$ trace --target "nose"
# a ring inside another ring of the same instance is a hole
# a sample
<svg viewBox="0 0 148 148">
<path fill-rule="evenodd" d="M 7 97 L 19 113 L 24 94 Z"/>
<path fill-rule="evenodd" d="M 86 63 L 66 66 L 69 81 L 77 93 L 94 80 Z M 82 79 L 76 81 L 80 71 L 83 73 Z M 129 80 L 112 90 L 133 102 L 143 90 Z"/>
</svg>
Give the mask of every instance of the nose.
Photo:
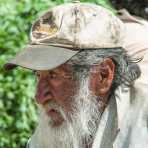
<svg viewBox="0 0 148 148">
<path fill-rule="evenodd" d="M 52 99 L 52 97 L 49 86 L 49 82 L 48 82 L 47 78 L 41 78 L 38 82 L 37 86 L 36 93 L 35 97 L 38 104 L 42 104 L 43 105 L 48 101 Z"/>
</svg>

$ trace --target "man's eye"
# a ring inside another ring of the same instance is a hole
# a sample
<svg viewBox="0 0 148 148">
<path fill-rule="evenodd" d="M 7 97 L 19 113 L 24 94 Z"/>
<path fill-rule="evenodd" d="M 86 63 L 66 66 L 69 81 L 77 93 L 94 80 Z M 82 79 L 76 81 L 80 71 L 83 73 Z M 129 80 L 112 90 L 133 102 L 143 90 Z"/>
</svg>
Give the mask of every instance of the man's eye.
<svg viewBox="0 0 148 148">
<path fill-rule="evenodd" d="M 36 71 L 34 69 L 33 73 L 35 76 L 40 77 L 40 74 Z"/>
<path fill-rule="evenodd" d="M 37 75 L 35 76 L 40 77 L 40 74 L 38 73 L 35 74 Z"/>
<path fill-rule="evenodd" d="M 73 78 L 69 75 L 59 73 L 53 72 L 49 72 L 49 77 L 52 79 L 70 79 Z"/>
<path fill-rule="evenodd" d="M 49 75 L 51 79 L 57 78 L 58 76 L 56 73 L 52 72 L 50 72 Z"/>
</svg>

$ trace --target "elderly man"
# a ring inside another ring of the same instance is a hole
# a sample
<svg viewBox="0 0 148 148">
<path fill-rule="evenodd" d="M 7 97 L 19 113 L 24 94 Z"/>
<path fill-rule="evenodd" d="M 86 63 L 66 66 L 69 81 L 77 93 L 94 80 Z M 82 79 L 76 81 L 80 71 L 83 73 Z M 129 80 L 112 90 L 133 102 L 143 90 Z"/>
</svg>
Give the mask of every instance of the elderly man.
<svg viewBox="0 0 148 148">
<path fill-rule="evenodd" d="M 127 128 L 126 135 L 122 136 L 123 131 L 119 132 L 119 120 L 116 101 L 121 98 L 119 90 L 121 87 L 123 92 L 130 92 L 130 97 L 134 99 L 136 93 L 134 87 L 134 82 L 140 75 L 140 69 L 133 59 L 130 58 L 125 51 L 124 47 L 124 42 L 125 32 L 123 23 L 109 11 L 99 6 L 93 4 L 83 3 L 71 3 L 54 7 L 42 16 L 33 24 L 31 32 L 31 43 L 26 49 L 5 65 L 5 69 L 12 69 L 18 65 L 30 69 L 34 70 L 37 80 L 36 99 L 40 112 L 38 125 L 34 133 L 30 139 L 27 147 L 32 148 L 114 148 L 129 148 L 127 147 L 133 148 L 132 145 L 128 144 L 130 140 L 129 133 L 132 134 L 132 129 Z"/>
</svg>

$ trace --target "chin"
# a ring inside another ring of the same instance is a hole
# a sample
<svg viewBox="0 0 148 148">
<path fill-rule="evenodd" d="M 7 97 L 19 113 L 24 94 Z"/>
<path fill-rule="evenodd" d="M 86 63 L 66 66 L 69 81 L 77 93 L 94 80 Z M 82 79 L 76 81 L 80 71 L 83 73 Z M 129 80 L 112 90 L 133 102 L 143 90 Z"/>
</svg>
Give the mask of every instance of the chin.
<svg viewBox="0 0 148 148">
<path fill-rule="evenodd" d="M 34 148 L 58 148 L 69 148 L 70 143 L 68 144 L 67 145 L 66 140 L 68 143 L 69 139 L 71 141 L 69 137 L 72 137 L 69 134 L 68 128 L 67 128 L 68 126 L 66 121 L 61 122 L 63 123 L 58 123 L 48 115 L 47 114 L 46 112 L 42 110 L 39 116 L 39 122 L 34 134 L 33 135 L 31 138 L 31 141 L 30 146 Z"/>
<path fill-rule="evenodd" d="M 39 121 L 38 125 L 42 125 L 41 126 L 46 128 L 47 130 L 49 127 L 49 130 L 54 130 L 54 128 L 61 128 L 66 122 L 61 112 L 61 110 L 56 108 L 57 109 L 48 110 L 47 112 L 47 109 L 43 107 L 40 106 L 39 109 L 40 112 L 39 117 Z"/>
<path fill-rule="evenodd" d="M 49 119 L 50 123 L 48 123 L 54 127 L 57 127 L 61 125 L 62 125 L 62 124 L 64 121 L 64 119 L 60 112 L 57 111 L 52 109 L 53 110 L 51 110 L 47 112 L 46 113 L 46 114 Z"/>
</svg>

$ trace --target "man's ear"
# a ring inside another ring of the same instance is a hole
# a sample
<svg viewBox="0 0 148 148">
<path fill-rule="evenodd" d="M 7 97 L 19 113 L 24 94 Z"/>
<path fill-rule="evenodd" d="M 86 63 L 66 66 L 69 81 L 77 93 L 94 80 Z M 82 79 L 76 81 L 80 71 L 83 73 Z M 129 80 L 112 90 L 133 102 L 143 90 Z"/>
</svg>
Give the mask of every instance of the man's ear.
<svg viewBox="0 0 148 148">
<path fill-rule="evenodd" d="M 111 87 L 114 76 L 115 65 L 113 61 L 111 60 L 113 59 L 108 58 L 104 59 L 101 63 L 98 63 L 98 65 L 93 65 L 90 71 L 90 82 L 89 86 L 91 91 L 92 91 L 92 93 L 98 96 L 105 97 L 108 93 Z"/>
</svg>

